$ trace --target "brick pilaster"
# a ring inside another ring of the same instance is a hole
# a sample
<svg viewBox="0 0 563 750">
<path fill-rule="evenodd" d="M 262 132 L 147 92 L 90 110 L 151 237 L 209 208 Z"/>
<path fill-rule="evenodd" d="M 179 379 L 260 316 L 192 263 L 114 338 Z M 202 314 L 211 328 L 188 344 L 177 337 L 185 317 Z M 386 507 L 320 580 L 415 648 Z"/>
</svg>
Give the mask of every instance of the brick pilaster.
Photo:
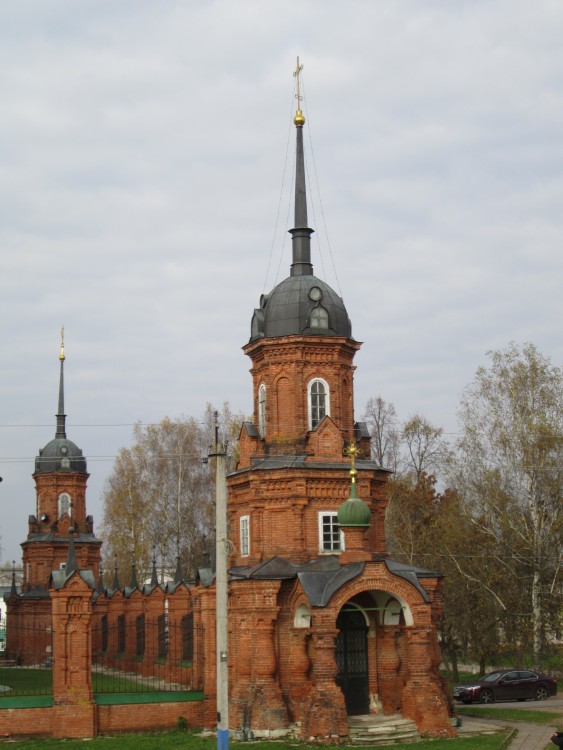
<svg viewBox="0 0 563 750">
<path fill-rule="evenodd" d="M 91 668 L 92 660 L 90 630 L 93 591 L 76 571 L 60 590 L 51 589 L 53 633 L 53 691 L 54 707 L 53 736 L 83 738 L 96 736 L 96 714 L 92 691 Z"/>
</svg>

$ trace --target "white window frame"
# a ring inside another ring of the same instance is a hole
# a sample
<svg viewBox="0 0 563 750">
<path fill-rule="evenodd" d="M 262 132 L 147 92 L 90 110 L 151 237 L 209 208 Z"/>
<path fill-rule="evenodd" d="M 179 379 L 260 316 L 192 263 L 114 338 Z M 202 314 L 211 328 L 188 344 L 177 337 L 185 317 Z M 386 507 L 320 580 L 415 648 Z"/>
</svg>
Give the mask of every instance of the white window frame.
<svg viewBox="0 0 563 750">
<path fill-rule="evenodd" d="M 72 499 L 69 493 L 65 492 L 61 492 L 58 497 L 58 517 L 60 518 L 66 513 L 71 519 L 72 515 Z M 65 505 L 65 510 L 62 510 L 62 505 L 64 499 Z"/>
<path fill-rule="evenodd" d="M 312 310 L 310 316 L 310 328 L 321 330 L 328 330 L 329 326 L 329 318 L 328 311 L 323 307 L 319 305 Z"/>
<path fill-rule="evenodd" d="M 241 557 L 249 556 L 250 552 L 250 519 L 249 515 L 245 515 L 240 517 L 239 525 L 240 533 L 240 551 Z"/>
<path fill-rule="evenodd" d="M 266 435 L 266 386 L 263 382 L 259 387 L 258 396 L 258 427 L 261 438 L 264 438 Z"/>
<path fill-rule="evenodd" d="M 342 530 L 339 526 L 339 532 L 338 543 L 334 538 L 334 524 L 338 525 L 338 515 L 337 511 L 325 511 L 318 511 L 318 524 L 319 546 L 319 552 L 322 554 L 332 554 L 344 551 L 344 535 Z M 331 533 L 331 541 L 325 542 L 325 519 L 330 519 Z"/>
<path fill-rule="evenodd" d="M 319 383 L 323 385 L 325 390 L 325 412 L 324 416 L 330 416 L 330 389 L 327 381 L 322 378 L 317 377 L 309 381 L 307 388 L 308 414 L 309 430 L 315 429 L 322 420 L 321 418 L 313 427 L 313 406 L 312 399 L 313 397 L 312 390 L 315 383 Z"/>
</svg>

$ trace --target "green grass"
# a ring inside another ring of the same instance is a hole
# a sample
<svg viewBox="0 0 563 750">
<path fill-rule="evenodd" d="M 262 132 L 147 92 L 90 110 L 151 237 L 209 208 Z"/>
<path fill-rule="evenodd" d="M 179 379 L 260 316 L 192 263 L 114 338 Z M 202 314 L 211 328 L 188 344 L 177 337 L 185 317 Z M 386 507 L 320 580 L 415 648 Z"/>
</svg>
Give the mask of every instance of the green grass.
<svg viewBox="0 0 563 750">
<path fill-rule="evenodd" d="M 563 713 L 532 709 L 528 710 L 505 708 L 492 708 L 488 709 L 476 707 L 465 706 L 457 709 L 460 716 L 471 716 L 479 718 L 495 719 L 500 719 L 510 721 L 520 721 L 537 724 L 559 726 L 563 721 Z"/>
<path fill-rule="evenodd" d="M 93 692 L 98 693 L 114 693 L 149 692 L 155 689 L 152 683 L 146 678 L 139 676 L 137 680 L 118 675 L 111 675 L 92 672 L 92 682 Z"/>
<path fill-rule="evenodd" d="M 4 668 L 0 670 L 0 684 L 12 688 L 11 692 L 7 693 L 0 693 L 0 701 L 3 695 L 7 697 L 17 694 L 48 694 L 52 692 L 52 670 L 48 669 Z"/>
<path fill-rule="evenodd" d="M 100 737 L 87 742 L 88 750 L 172 750 L 179 748 L 186 750 L 213 750 L 216 746 L 216 739 L 199 737 L 186 732 L 175 731 L 166 733 L 135 735 L 121 735 L 117 737 Z M 409 744 L 395 744 L 386 747 L 396 750 L 466 750 L 501 750 L 506 734 L 496 734 L 445 740 L 421 741 L 415 745 Z M 36 740 L 9 741 L 18 750 L 62 750 L 85 749 L 84 740 Z M 295 742 L 261 742 L 245 743 L 229 741 L 230 750 L 246 750 L 250 747 L 254 750 L 304 750 L 319 750 L 319 745 L 313 746 Z"/>
<path fill-rule="evenodd" d="M 29 669 L 16 667 L 0 669 L 0 685 L 8 686 L 12 688 L 10 692 L 0 693 L 0 706 L 3 699 L 19 695 L 43 695 L 52 693 L 52 669 Z M 153 682 L 139 675 L 137 679 L 118 675 L 104 674 L 93 672 L 92 677 L 93 691 L 97 693 L 134 693 L 151 692 L 155 690 Z"/>
</svg>

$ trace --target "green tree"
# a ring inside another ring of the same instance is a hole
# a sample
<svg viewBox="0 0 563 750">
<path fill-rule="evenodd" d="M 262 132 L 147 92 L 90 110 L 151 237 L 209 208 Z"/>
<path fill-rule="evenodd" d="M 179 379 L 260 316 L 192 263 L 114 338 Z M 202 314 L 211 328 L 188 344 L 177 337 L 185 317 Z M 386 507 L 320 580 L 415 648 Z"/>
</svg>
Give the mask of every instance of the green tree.
<svg viewBox="0 0 563 750">
<path fill-rule="evenodd" d="M 179 553 L 184 574 L 191 577 L 213 551 L 215 516 L 214 504 L 215 484 L 213 465 L 207 458 L 214 441 L 215 425 L 215 411 L 211 405 L 207 405 L 203 418 L 184 417 L 174 420 L 167 417 L 157 424 L 134 426 L 132 447 L 120 450 L 104 490 L 104 515 L 101 535 L 104 540 L 104 555 L 106 567 L 112 568 L 116 558 L 122 585 L 129 581 L 132 559 L 136 562 L 139 581 L 149 576 L 154 553 L 162 573 L 172 576 Z M 233 415 L 227 403 L 219 417 L 221 435 L 229 435 L 236 454 L 236 440 L 242 419 L 241 415 Z"/>
<path fill-rule="evenodd" d="M 400 431 L 398 427 L 397 417 L 394 405 L 379 397 L 369 398 L 363 415 L 371 435 L 371 445 L 372 457 L 381 467 L 396 471 L 398 460 Z"/>
<path fill-rule="evenodd" d="M 520 349 L 512 343 L 506 350 L 488 352 L 491 366 L 478 369 L 474 380 L 465 391 L 460 407 L 461 435 L 451 477 L 453 483 L 465 500 L 466 513 L 475 531 L 477 549 L 486 550 L 498 570 L 497 580 L 481 580 L 502 609 L 505 632 L 523 645 L 530 643 L 536 668 L 540 666 L 547 645 L 560 626 L 561 558 L 563 523 L 562 499 L 563 479 L 563 374 L 530 343 Z"/>
<path fill-rule="evenodd" d="M 447 443 L 443 438 L 443 428 L 434 426 L 427 418 L 419 414 L 415 414 L 404 424 L 400 435 L 403 455 L 402 461 L 403 469 L 406 473 L 414 473 L 418 479 L 423 474 L 437 476 L 446 463 L 450 453 Z"/>
</svg>

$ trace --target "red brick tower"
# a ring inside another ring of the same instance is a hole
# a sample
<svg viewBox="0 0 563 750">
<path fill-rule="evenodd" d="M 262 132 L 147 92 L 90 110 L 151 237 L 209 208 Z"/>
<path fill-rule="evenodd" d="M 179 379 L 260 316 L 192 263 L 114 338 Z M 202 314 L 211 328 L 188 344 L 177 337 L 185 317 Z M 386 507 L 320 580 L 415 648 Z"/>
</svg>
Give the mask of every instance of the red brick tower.
<svg viewBox="0 0 563 750">
<path fill-rule="evenodd" d="M 354 355 L 361 345 L 352 336 L 350 320 L 341 297 L 313 273 L 307 215 L 303 145 L 304 116 L 299 108 L 294 120 L 296 132 L 295 228 L 291 230 L 293 256 L 290 275 L 262 299 L 252 318 L 250 342 L 243 349 L 252 361 L 254 421 L 244 425 L 240 440 L 240 460 L 236 471 L 228 478 L 230 531 L 232 543 L 229 600 L 231 691 L 231 728 L 274 736 L 295 728 L 302 738 L 334 739 L 348 735 L 348 715 L 399 712 L 416 721 L 422 732 L 451 735 L 447 704 L 438 673 L 439 656 L 436 627 L 441 609 L 441 583 L 437 574 L 392 562 L 386 554 L 384 521 L 388 472 L 370 459 L 370 438 L 364 423 L 354 423 Z"/>
<path fill-rule="evenodd" d="M 39 453 L 35 460 L 36 512 L 28 517 L 28 538 L 22 543 L 23 555 L 23 580 L 22 591 L 19 596 L 12 595 L 8 605 L 8 623 L 7 646 L 9 650 L 15 648 L 16 629 L 49 627 L 51 622 L 51 605 L 49 588 L 52 571 L 64 569 L 67 561 L 71 531 L 73 529 L 78 569 L 89 569 L 98 578 L 102 543 L 94 534 L 92 516 L 87 515 L 86 504 L 87 466 L 81 450 L 66 436 L 66 416 L 64 412 L 64 366 L 65 356 L 63 339 L 60 351 L 60 373 L 58 407 L 55 437 Z M 22 633 L 17 649 L 21 658 L 23 648 L 32 649 L 33 638 L 25 638 Z"/>
</svg>

